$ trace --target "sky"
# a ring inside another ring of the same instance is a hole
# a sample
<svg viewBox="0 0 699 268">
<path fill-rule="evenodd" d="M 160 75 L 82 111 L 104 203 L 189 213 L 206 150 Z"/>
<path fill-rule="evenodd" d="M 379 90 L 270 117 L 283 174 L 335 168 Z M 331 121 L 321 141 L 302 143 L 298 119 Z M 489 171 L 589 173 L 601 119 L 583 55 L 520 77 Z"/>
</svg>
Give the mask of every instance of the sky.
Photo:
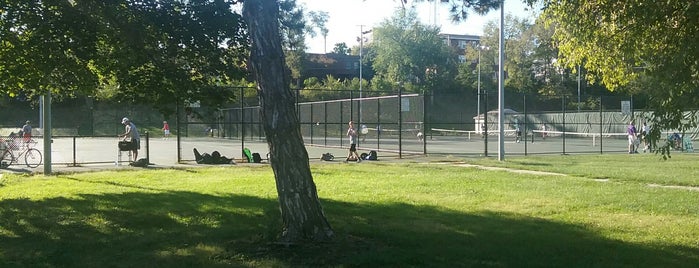
<svg viewBox="0 0 699 268">
<path fill-rule="evenodd" d="M 326 26 L 329 31 L 327 38 L 327 45 L 324 46 L 324 38 L 318 34 L 315 38 L 307 37 L 308 53 L 323 53 L 331 51 L 336 43 L 345 42 L 350 48 L 358 44 L 357 38 L 359 37 L 361 29 L 366 31 L 377 25 L 385 19 L 391 17 L 396 9 L 401 7 L 401 0 L 297 0 L 297 4 L 305 6 L 307 11 L 323 11 L 328 12 L 329 18 Z M 449 20 L 448 5 L 438 5 L 436 10 L 434 4 L 422 2 L 416 5 L 422 23 L 440 25 L 442 33 L 458 34 L 481 35 L 484 25 L 489 21 L 499 22 L 500 10 L 494 10 L 483 16 L 472 13 L 466 21 L 456 24 Z M 505 0 L 505 13 L 514 15 L 521 18 L 532 18 L 532 12 L 526 10 L 526 5 L 520 0 Z M 370 39 L 370 33 L 363 37 Z M 408 1 L 408 5 L 413 5 L 412 1 Z"/>
</svg>

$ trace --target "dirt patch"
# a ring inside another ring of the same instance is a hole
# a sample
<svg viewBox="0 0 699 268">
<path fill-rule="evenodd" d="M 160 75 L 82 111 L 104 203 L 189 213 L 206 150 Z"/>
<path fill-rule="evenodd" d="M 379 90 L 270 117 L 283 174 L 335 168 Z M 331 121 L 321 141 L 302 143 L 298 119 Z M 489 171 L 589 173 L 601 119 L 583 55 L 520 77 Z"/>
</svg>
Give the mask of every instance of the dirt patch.
<svg viewBox="0 0 699 268">
<path fill-rule="evenodd" d="M 537 171 L 527 170 L 516 169 L 497 167 L 493 167 L 477 165 L 469 164 L 458 164 L 454 166 L 465 167 L 469 167 L 482 169 L 487 170 L 505 171 L 514 173 L 525 174 L 541 175 L 562 176 L 569 176 L 566 174 L 550 172 Z"/>
</svg>

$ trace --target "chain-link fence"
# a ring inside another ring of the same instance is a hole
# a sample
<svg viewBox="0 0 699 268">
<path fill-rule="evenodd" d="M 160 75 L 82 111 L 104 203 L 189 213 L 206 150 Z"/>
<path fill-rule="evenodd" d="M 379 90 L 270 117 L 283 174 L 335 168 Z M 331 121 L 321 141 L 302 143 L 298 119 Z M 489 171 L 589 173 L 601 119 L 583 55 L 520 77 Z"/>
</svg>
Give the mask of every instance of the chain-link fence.
<svg viewBox="0 0 699 268">
<path fill-rule="evenodd" d="M 301 132 L 304 138 L 304 143 L 308 146 L 334 148 L 342 148 L 350 146 L 346 136 L 348 121 L 354 121 L 360 136 L 358 146 L 364 150 L 374 150 L 388 152 L 421 154 L 425 152 L 422 140 L 417 138 L 419 133 L 424 133 L 424 114 L 423 97 L 418 94 L 404 94 L 400 91 L 394 92 L 378 92 L 372 91 L 362 92 L 361 96 L 353 91 L 329 91 L 322 95 L 334 97 L 349 96 L 346 98 L 303 102 L 299 101 L 296 106 L 299 118 Z M 233 107 L 220 110 L 222 120 L 220 124 L 229 138 L 240 140 L 242 148 L 246 142 L 257 142 L 265 140 L 261 122 L 259 106 L 251 107 Z M 308 90 L 308 92 L 298 91 L 299 99 L 310 96 L 318 97 L 318 93 L 323 90 Z"/>
<path fill-rule="evenodd" d="M 479 95 L 468 93 L 445 93 L 429 95 L 405 93 L 400 90 L 388 91 L 326 90 L 315 89 L 294 91 L 300 127 L 307 148 L 344 154 L 349 146 L 346 134 L 347 122 L 354 121 L 360 135 L 358 147 L 363 153 L 372 150 L 399 157 L 405 154 L 430 154 L 475 156 L 494 155 L 499 146 L 499 132 L 497 95 L 492 93 Z M 243 149 L 247 148 L 264 156 L 268 152 L 255 88 L 233 88 L 236 93 L 235 102 L 218 109 L 193 105 L 172 105 L 173 113 L 168 114 L 143 106 L 99 102 L 88 99 L 57 102 L 53 104 L 53 125 L 54 145 L 64 146 L 53 151 L 60 163 L 72 164 L 113 162 L 117 143 L 116 136 L 124 131 L 120 118 L 128 117 L 135 122 L 142 134 L 147 131 L 150 141 L 142 144 L 146 156 L 168 154 L 167 161 L 178 162 L 194 160 L 193 148 L 203 152 L 218 151 L 225 156 L 243 159 Z M 632 118 L 640 132 L 646 114 L 636 107 L 632 97 L 617 94 L 603 95 L 582 95 L 580 103 L 576 96 L 542 96 L 518 94 L 510 94 L 505 97 L 503 120 L 503 141 L 505 154 L 523 155 L 535 154 L 616 153 L 629 151 L 626 129 Z M 41 136 L 40 119 L 40 107 L 25 104 L 3 105 L 0 135 L 5 136 L 17 131 L 27 119 L 35 125 L 35 136 Z M 681 150 L 690 151 L 692 140 L 698 135 L 696 129 L 678 135 L 689 142 L 689 147 L 682 146 Z M 172 136 L 167 139 L 162 134 L 162 122 L 169 121 Z M 662 130 L 664 135 L 670 136 L 676 130 Z"/>
</svg>

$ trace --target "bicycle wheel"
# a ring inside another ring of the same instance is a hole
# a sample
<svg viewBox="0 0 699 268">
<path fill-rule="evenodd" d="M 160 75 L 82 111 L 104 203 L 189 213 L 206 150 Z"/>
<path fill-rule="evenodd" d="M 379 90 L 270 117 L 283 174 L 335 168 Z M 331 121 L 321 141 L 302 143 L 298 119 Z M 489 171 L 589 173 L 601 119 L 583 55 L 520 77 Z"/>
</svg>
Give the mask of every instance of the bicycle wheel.
<svg viewBox="0 0 699 268">
<path fill-rule="evenodd" d="M 3 155 L 1 160 L 0 158 L 0 168 L 6 168 L 13 164 L 15 160 L 15 158 L 11 150 L 8 148 Z"/>
<path fill-rule="evenodd" d="M 42 155 L 40 151 L 36 149 L 33 148 L 26 151 L 25 156 L 25 162 L 28 167 L 30 167 L 34 168 L 39 166 L 42 162 Z"/>
</svg>

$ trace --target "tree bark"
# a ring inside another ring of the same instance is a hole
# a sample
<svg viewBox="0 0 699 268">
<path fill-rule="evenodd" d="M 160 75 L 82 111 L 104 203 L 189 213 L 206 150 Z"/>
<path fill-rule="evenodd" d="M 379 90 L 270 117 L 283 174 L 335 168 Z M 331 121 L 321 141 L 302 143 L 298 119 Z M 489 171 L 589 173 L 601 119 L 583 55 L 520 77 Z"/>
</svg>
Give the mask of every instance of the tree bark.
<svg viewBox="0 0 699 268">
<path fill-rule="evenodd" d="M 278 20 L 279 9 L 276 0 L 248 0 L 244 2 L 243 16 L 247 24 L 252 46 L 251 48 L 250 65 L 258 85 L 258 95 L 263 126 L 270 151 L 270 162 L 274 172 L 283 223 L 281 242 L 294 243 L 309 241 L 323 241 L 331 239 L 334 233 L 325 216 L 317 194 L 317 190 L 311 174 L 308 155 L 304 145 L 289 83 L 290 79 L 286 73 Z"/>
</svg>

